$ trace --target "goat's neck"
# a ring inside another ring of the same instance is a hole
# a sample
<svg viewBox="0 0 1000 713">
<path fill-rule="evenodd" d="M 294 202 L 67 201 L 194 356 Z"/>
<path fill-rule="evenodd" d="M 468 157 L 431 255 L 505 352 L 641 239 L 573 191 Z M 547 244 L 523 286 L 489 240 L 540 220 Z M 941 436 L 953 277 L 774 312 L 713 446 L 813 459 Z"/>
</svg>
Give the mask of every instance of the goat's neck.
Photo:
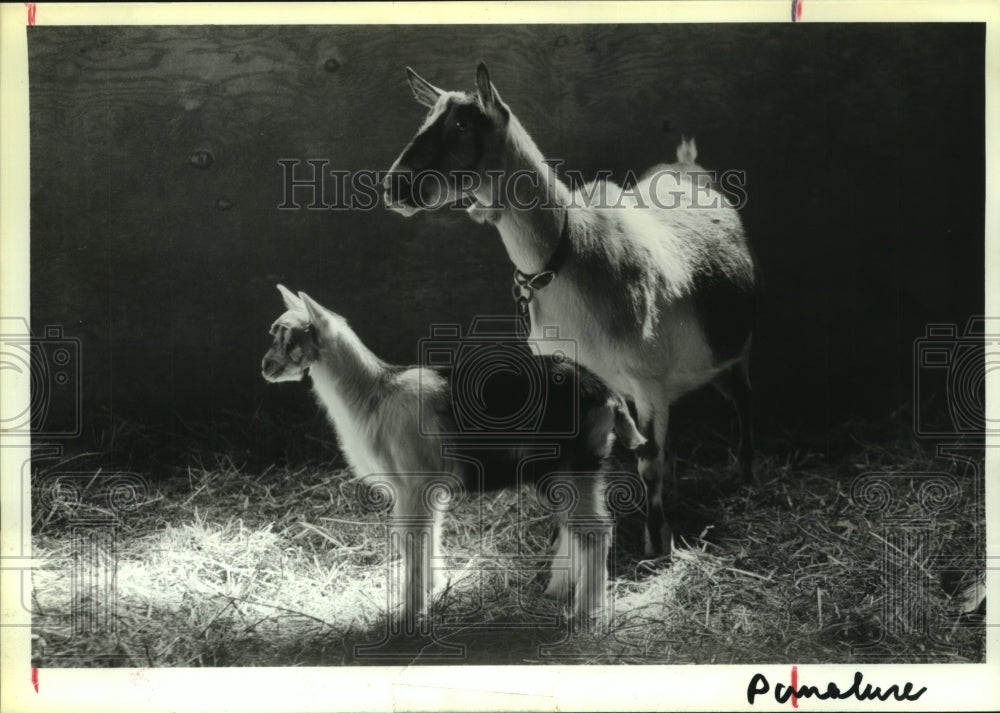
<svg viewBox="0 0 1000 713">
<path fill-rule="evenodd" d="M 342 329 L 324 338 L 320 347 L 318 357 L 309 368 L 314 390 L 339 430 L 348 426 L 347 420 L 363 419 L 371 415 L 374 401 L 369 398 L 383 382 L 387 371 L 387 365 L 371 352 L 345 323 Z"/>
<path fill-rule="evenodd" d="M 505 203 L 501 210 L 495 212 L 493 218 L 509 257 L 518 269 L 529 274 L 544 270 L 558 247 L 565 218 L 566 205 L 570 202 L 570 191 L 558 177 L 554 169 L 545 164 L 541 151 L 512 114 L 508 130 L 503 173 L 507 186 L 503 194 Z M 536 183 L 525 177 L 512 184 L 511 179 L 519 171 L 525 171 L 538 178 Z"/>
</svg>

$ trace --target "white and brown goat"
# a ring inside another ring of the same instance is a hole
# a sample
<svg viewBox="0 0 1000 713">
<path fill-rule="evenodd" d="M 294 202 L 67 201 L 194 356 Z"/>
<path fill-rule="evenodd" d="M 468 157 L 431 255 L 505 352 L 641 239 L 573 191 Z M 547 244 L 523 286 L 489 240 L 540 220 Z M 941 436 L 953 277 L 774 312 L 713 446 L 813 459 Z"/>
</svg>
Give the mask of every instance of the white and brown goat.
<svg viewBox="0 0 1000 713">
<path fill-rule="evenodd" d="M 647 485 L 646 550 L 650 555 L 669 551 L 672 540 L 663 512 L 663 487 L 669 461 L 666 456 L 669 409 L 675 399 L 710 382 L 735 403 L 740 425 L 739 461 L 745 478 L 752 482 L 751 392 L 747 365 L 757 290 L 756 268 L 737 212 L 722 194 L 696 180 L 699 170 L 693 141 L 681 143 L 676 164 L 656 166 L 628 192 L 610 182 L 570 188 L 557 176 L 521 123 L 500 97 L 484 64 L 479 64 L 474 93 L 439 90 L 407 67 L 409 82 L 417 101 L 431 108 L 422 126 L 392 166 L 384 182 L 386 206 L 407 217 L 425 208 L 463 202 L 474 220 L 495 226 L 515 268 L 515 287 L 530 316 L 531 336 L 537 339 L 546 327 L 557 326 L 562 337 L 576 341 L 577 359 L 635 405 L 640 428 L 648 440 L 639 453 L 639 471 Z"/>
<path fill-rule="evenodd" d="M 535 481 L 542 497 L 572 502 L 572 510 L 551 506 L 558 529 L 556 553 L 547 595 L 571 598 L 574 617 L 603 614 L 607 582 L 607 560 L 611 523 L 605 497 L 606 462 L 616 439 L 630 449 L 644 443 L 622 399 L 593 374 L 568 361 L 526 353 L 548 377 L 535 433 L 518 434 L 482 450 L 482 456 L 472 459 L 459 455 L 463 434 L 455 414 L 468 405 L 455 402 L 465 397 L 451 378 L 451 368 L 389 365 L 370 352 L 343 318 L 321 306 L 302 292 L 296 295 L 279 285 L 287 310 L 272 325 L 273 344 L 262 360 L 262 375 L 270 382 L 299 381 L 308 372 L 317 400 L 324 407 L 337 434 L 343 454 L 356 475 L 391 493 L 390 540 L 401 560 L 403 616 L 412 618 L 425 613 L 440 582 L 440 525 L 449 499 L 459 488 L 480 492 Z M 516 378 L 498 385 L 507 401 L 534 398 Z M 544 459 L 530 453 L 537 442 L 545 445 L 548 455 Z M 586 531 L 574 531 L 575 523 L 584 523 Z M 641 500 L 641 487 L 634 496 Z M 502 381 L 504 373 L 493 374 Z"/>
</svg>

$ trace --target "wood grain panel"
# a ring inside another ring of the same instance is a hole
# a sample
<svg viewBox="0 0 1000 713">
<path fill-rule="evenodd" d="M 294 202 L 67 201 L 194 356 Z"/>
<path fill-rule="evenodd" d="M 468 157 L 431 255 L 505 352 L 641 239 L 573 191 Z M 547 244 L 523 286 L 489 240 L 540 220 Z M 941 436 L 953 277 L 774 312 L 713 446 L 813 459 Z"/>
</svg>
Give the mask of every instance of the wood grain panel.
<svg viewBox="0 0 1000 713">
<path fill-rule="evenodd" d="M 472 89 L 477 61 L 486 60 L 497 87 L 546 154 L 589 176 L 605 168 L 617 178 L 671 158 L 682 135 L 694 135 L 707 168 L 747 170 L 750 201 L 743 210 L 773 294 L 764 318 L 757 383 L 779 392 L 786 374 L 795 373 L 831 399 L 874 362 L 883 376 L 879 404 L 906 398 L 907 339 L 931 319 L 961 319 L 981 303 L 982 288 L 967 275 L 982 268 L 982 32 L 970 26 L 525 25 L 500 28 L 476 26 L 208 27 L 37 27 L 30 30 L 32 298 L 35 323 L 61 323 L 85 341 L 86 399 L 95 413 L 108 405 L 139 420 L 252 414 L 268 393 L 256 370 L 268 326 L 281 308 L 274 282 L 304 290 L 345 315 L 377 352 L 396 362 L 416 359 L 418 341 L 435 321 L 467 323 L 477 313 L 509 312 L 509 264 L 494 232 L 449 212 L 403 219 L 380 208 L 371 211 L 277 210 L 284 197 L 281 159 L 323 159 L 342 170 L 386 169 L 411 137 L 425 113 L 410 97 L 403 68 L 409 65 L 444 89 Z M 842 324 L 838 304 L 887 318 L 896 326 Z M 828 346 L 862 342 L 878 353 L 851 350 L 832 364 Z M 778 413 L 797 401 L 801 396 L 774 396 Z M 824 402 L 820 409 L 850 411 L 852 404 Z M 934 180 L 913 180 L 930 169 Z"/>
</svg>

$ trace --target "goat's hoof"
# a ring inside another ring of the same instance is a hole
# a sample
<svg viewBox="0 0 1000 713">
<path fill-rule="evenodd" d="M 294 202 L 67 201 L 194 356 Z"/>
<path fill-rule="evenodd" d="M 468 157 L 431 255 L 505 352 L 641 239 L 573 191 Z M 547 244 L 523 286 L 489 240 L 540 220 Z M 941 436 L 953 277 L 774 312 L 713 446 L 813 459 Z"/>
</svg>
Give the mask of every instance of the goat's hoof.
<svg viewBox="0 0 1000 713">
<path fill-rule="evenodd" d="M 662 554 L 668 558 L 672 556 L 674 545 L 671 528 L 665 524 L 661 528 L 660 535 Z"/>
<path fill-rule="evenodd" d="M 549 583 L 544 592 L 544 596 L 556 599 L 565 599 L 568 595 L 568 577 L 563 573 L 557 573 L 553 572 Z"/>
<path fill-rule="evenodd" d="M 610 612 L 606 607 L 601 606 L 585 611 L 580 607 L 574 607 L 571 616 L 571 631 L 578 634 L 605 634 L 609 632 L 611 627 L 611 619 Z"/>
<path fill-rule="evenodd" d="M 664 525 L 661 529 L 658 537 L 654 538 L 647 531 L 645 539 L 644 555 L 650 558 L 660 558 L 665 557 L 669 558 L 672 554 L 673 548 L 672 532 L 668 526 Z"/>
<path fill-rule="evenodd" d="M 452 585 L 452 579 L 440 573 L 435 573 L 431 591 L 431 599 L 435 601 L 450 590 Z"/>
<path fill-rule="evenodd" d="M 389 636 L 411 636 L 425 634 L 429 629 L 429 622 L 425 615 L 415 615 L 408 612 L 404 613 L 400 612 L 390 617 L 386 623 L 388 630 Z"/>
</svg>

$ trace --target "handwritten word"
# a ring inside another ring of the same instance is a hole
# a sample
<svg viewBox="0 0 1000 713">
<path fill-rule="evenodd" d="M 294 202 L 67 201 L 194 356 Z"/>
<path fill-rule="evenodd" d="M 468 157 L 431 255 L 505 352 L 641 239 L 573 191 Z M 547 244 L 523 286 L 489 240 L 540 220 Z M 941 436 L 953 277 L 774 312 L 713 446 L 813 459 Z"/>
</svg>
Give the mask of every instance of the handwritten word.
<svg viewBox="0 0 1000 713">
<path fill-rule="evenodd" d="M 887 700 L 892 696 L 898 701 L 916 701 L 928 690 L 923 687 L 913 693 L 914 684 L 906 681 L 901 690 L 899 684 L 893 684 L 885 688 L 865 683 L 863 687 L 863 674 L 856 671 L 852 685 L 843 691 L 833 682 L 828 683 L 824 691 L 814 685 L 788 686 L 778 682 L 774 687 L 774 699 L 780 704 L 785 704 L 792 696 L 796 699 L 816 698 L 820 700 L 835 699 L 843 700 L 853 697 L 860 701 Z M 757 673 L 751 679 L 747 689 L 747 702 L 753 704 L 757 696 L 767 693 L 772 689 L 764 673 Z"/>
</svg>

